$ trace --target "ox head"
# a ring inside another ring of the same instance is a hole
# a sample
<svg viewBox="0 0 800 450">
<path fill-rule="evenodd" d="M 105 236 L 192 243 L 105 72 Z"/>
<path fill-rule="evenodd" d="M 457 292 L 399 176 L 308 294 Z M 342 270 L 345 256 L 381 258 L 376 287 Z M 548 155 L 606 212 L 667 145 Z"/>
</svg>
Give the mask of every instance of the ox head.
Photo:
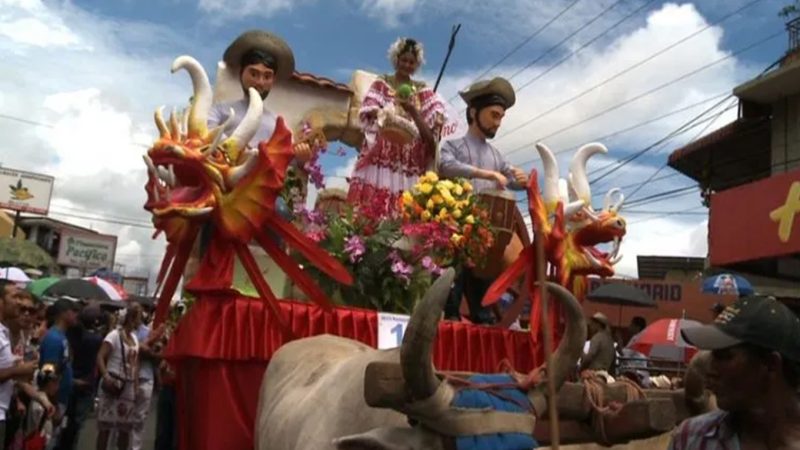
<svg viewBox="0 0 800 450">
<path fill-rule="evenodd" d="M 227 123 L 210 130 L 206 127 L 212 100 L 212 93 L 207 74 L 199 63 L 192 57 L 182 56 L 174 60 L 171 71 L 187 70 L 193 83 L 193 95 L 190 107 L 187 113 L 180 115 L 173 112 L 168 122 L 164 120 L 161 107 L 155 113 L 155 122 L 160 135 L 144 157 L 148 170 L 148 181 L 145 187 L 148 195 L 145 209 L 151 212 L 156 229 L 166 232 L 168 240 L 178 237 L 190 221 L 204 221 L 213 216 L 215 211 L 231 203 L 233 191 L 267 158 L 263 153 L 246 147 L 258 129 L 263 109 L 261 97 L 251 88 L 248 111 L 238 127 L 228 136 L 224 137 Z"/>
<path fill-rule="evenodd" d="M 378 428 L 362 434 L 338 438 L 334 443 L 338 450 L 365 450 L 438 449 L 443 448 L 443 439 L 484 434 L 508 432 L 507 423 L 499 422 L 497 430 L 483 425 L 480 433 L 469 427 L 475 424 L 475 417 L 463 417 L 464 409 L 450 406 L 455 394 L 455 388 L 437 375 L 432 362 L 432 345 L 438 329 L 438 325 L 454 276 L 451 268 L 437 280 L 414 310 L 405 334 L 400 352 L 402 375 L 405 385 L 405 399 L 392 407 L 405 414 L 418 425 L 408 428 Z M 553 373 L 557 390 L 561 387 L 580 356 L 586 337 L 585 320 L 579 303 L 569 291 L 554 283 L 547 283 L 548 291 L 561 302 L 566 315 L 567 326 L 564 336 L 554 354 L 555 367 L 549 368 Z M 516 417 L 530 426 L 532 431 L 536 416 L 541 416 L 547 408 L 546 383 L 541 383 L 526 393 L 534 412 Z"/>
<path fill-rule="evenodd" d="M 559 203 L 564 204 L 564 213 L 570 238 L 569 247 L 583 256 L 587 263 L 586 267 L 580 268 L 576 273 L 595 274 L 603 276 L 610 276 L 614 274 L 613 266 L 623 257 L 619 252 L 621 239 L 626 234 L 626 222 L 619 212 L 625 197 L 618 188 L 611 189 L 605 196 L 603 209 L 598 211 L 593 208 L 591 189 L 586 170 L 587 161 L 592 156 L 599 153 L 604 154 L 608 151 L 601 143 L 591 143 L 583 146 L 577 151 L 570 163 L 568 182 L 559 178 L 559 168 L 554 154 L 545 144 L 537 144 L 537 149 L 543 161 L 544 173 L 543 199 L 549 213 L 553 212 Z M 595 248 L 598 244 L 614 243 L 610 252 L 602 252 Z"/>
</svg>

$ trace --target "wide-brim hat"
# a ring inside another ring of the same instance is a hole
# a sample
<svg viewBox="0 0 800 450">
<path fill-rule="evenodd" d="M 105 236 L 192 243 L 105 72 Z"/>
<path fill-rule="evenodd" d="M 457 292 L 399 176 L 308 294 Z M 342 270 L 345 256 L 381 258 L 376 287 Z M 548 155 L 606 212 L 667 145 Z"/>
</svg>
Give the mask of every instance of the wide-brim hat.
<svg viewBox="0 0 800 450">
<path fill-rule="evenodd" d="M 610 325 L 609 320 L 606 315 L 600 312 L 597 312 L 593 315 L 592 315 L 591 319 L 597 322 L 603 326 L 603 327 L 608 328 Z"/>
<path fill-rule="evenodd" d="M 254 48 L 268 53 L 276 59 L 277 66 L 276 79 L 288 79 L 294 73 L 295 63 L 293 53 L 291 49 L 283 39 L 271 33 L 261 30 L 250 30 L 239 36 L 226 50 L 223 56 L 223 59 L 227 67 L 237 73 L 240 69 L 240 62 L 243 55 Z"/>
<path fill-rule="evenodd" d="M 492 94 L 500 96 L 506 104 L 506 109 L 510 108 L 515 104 L 516 96 L 513 88 L 509 81 L 501 77 L 496 77 L 490 80 L 483 80 L 476 82 L 463 91 L 458 93 L 464 101 L 469 105 L 474 100 L 486 95 Z"/>
</svg>

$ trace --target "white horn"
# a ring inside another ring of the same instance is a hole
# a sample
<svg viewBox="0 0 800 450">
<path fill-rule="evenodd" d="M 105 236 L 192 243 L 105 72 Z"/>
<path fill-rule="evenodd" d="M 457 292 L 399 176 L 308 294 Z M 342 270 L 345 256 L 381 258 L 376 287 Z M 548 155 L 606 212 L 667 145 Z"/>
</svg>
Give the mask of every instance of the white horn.
<svg viewBox="0 0 800 450">
<path fill-rule="evenodd" d="M 591 205 L 591 191 L 586 171 L 587 160 L 596 153 L 607 153 L 607 148 L 601 144 L 597 143 L 591 143 L 583 146 L 576 152 L 570 164 L 570 178 L 573 188 L 579 199 L 583 200 L 587 205 Z"/>
<path fill-rule="evenodd" d="M 604 211 L 608 211 L 615 212 L 619 211 L 624 201 L 625 197 L 620 188 L 614 188 L 609 190 L 605 197 L 604 202 Z M 616 201 L 613 199 L 616 195 Z"/>
<path fill-rule="evenodd" d="M 249 88 L 249 105 L 246 113 L 242 120 L 230 137 L 233 140 L 238 151 L 245 149 L 257 131 L 259 127 L 263 110 L 263 105 L 261 97 L 254 88 Z"/>
<path fill-rule="evenodd" d="M 552 151 L 544 143 L 537 143 L 536 148 L 542 160 L 544 170 L 543 191 L 543 199 L 548 208 L 555 206 L 559 199 L 560 194 L 559 183 L 559 170 L 557 161 Z"/>
<path fill-rule="evenodd" d="M 184 68 L 189 74 L 191 78 L 194 92 L 188 125 L 189 131 L 204 135 L 207 129 L 207 121 L 212 102 L 212 93 L 210 83 L 207 74 L 199 62 L 191 56 L 183 56 L 177 58 L 173 61 L 172 68 L 173 73 Z"/>
</svg>

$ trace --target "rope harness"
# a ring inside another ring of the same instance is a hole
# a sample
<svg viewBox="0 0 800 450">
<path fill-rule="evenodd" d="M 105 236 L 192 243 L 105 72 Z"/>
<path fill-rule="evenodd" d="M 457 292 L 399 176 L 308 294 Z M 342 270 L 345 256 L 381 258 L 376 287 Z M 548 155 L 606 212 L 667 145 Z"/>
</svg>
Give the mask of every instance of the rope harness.
<svg viewBox="0 0 800 450">
<path fill-rule="evenodd" d="M 591 416 L 592 427 L 599 438 L 601 443 L 605 445 L 612 445 L 608 437 L 606 430 L 606 419 L 617 415 L 625 403 L 646 398 L 644 391 L 635 383 L 623 377 L 615 382 L 625 386 L 625 402 L 614 401 L 606 403 L 605 394 L 605 387 L 607 384 L 605 377 L 590 370 L 586 370 L 581 373 L 581 380 L 585 387 L 586 396 L 592 408 L 593 412 Z"/>
</svg>

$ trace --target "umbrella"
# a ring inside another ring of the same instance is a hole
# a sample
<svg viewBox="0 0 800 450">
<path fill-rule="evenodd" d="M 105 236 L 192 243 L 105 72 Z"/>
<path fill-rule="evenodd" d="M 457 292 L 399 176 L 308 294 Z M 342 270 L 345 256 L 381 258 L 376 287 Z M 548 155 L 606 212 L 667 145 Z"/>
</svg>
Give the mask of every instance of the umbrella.
<svg viewBox="0 0 800 450">
<path fill-rule="evenodd" d="M 32 294 L 37 297 L 42 297 L 47 289 L 57 282 L 61 281 L 61 279 L 57 277 L 48 277 L 46 278 L 38 279 L 33 281 L 27 286 L 27 290 Z"/>
<path fill-rule="evenodd" d="M 754 290 L 750 282 L 743 277 L 727 273 L 722 273 L 705 279 L 702 286 L 702 292 L 709 293 L 727 295 L 746 296 L 754 294 Z"/>
<path fill-rule="evenodd" d="M 99 286 L 104 291 L 105 291 L 109 299 L 118 301 L 127 299 L 128 295 L 124 289 L 117 284 L 102 278 L 96 277 L 87 277 L 83 279 Z"/>
<path fill-rule="evenodd" d="M 622 306 L 649 307 L 653 308 L 657 307 L 656 302 L 644 291 L 630 284 L 624 283 L 608 283 L 598 287 L 588 294 L 586 298 L 592 302 L 616 305 L 619 305 L 618 325 L 621 325 L 622 310 Z"/>
<path fill-rule="evenodd" d="M 43 249 L 31 241 L 22 239 L 0 238 L 0 264 L 18 265 L 39 268 L 55 269 L 57 266 L 53 258 Z"/>
<path fill-rule="evenodd" d="M 95 283 L 87 279 L 76 279 L 63 279 L 52 285 L 43 292 L 44 295 L 53 297 L 68 296 L 80 299 L 111 300 L 118 301 L 122 300 L 122 296 L 113 289 L 107 290 Z"/>
<path fill-rule="evenodd" d="M 27 283 L 32 280 L 26 275 L 22 269 L 15 267 L 7 267 L 5 268 L 0 268 L 0 279 L 5 279 L 17 283 Z"/>
<path fill-rule="evenodd" d="M 641 332 L 633 337 L 626 347 L 652 358 L 679 362 L 688 363 L 698 350 L 683 339 L 680 331 L 685 327 L 700 326 L 699 322 L 686 319 L 658 319 Z"/>
</svg>

